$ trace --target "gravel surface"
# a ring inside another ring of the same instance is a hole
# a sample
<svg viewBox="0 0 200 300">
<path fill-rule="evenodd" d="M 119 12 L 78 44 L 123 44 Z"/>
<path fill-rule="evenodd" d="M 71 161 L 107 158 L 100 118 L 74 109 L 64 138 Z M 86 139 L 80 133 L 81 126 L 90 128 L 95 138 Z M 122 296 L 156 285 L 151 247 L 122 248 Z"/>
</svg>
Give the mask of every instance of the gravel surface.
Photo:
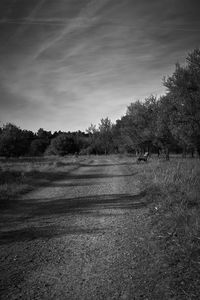
<svg viewBox="0 0 200 300">
<path fill-rule="evenodd" d="M 7 221 L 1 228 L 1 299 L 150 299 L 154 299 L 147 296 L 151 287 L 145 283 L 145 277 L 146 269 L 150 270 L 155 258 L 154 248 L 149 240 L 150 232 L 146 213 L 148 208 L 145 198 L 145 194 L 140 190 L 136 172 L 134 172 L 134 165 L 130 167 L 125 161 L 114 158 L 97 157 L 96 159 L 83 162 L 80 167 L 68 174 L 64 180 L 54 181 L 49 185 L 29 193 L 17 200 L 13 208 L 5 212 Z M 155 299 L 164 299 L 162 294 Z"/>
</svg>

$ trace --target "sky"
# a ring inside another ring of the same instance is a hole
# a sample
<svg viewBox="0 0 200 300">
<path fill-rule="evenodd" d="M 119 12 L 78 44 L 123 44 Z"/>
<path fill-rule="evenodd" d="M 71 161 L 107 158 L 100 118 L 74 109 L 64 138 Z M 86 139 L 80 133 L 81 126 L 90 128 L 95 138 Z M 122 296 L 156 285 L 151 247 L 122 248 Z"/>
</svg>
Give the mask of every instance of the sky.
<svg viewBox="0 0 200 300">
<path fill-rule="evenodd" d="M 113 122 L 125 114 L 127 106 L 138 99 L 142 100 L 152 94 L 158 96 L 166 92 L 162 83 L 163 77 L 172 74 L 177 62 L 184 63 L 187 53 L 200 46 L 200 0 L 194 0 L 0 0 L 0 125 L 11 122 L 25 129 L 36 131 L 40 128 L 53 131 L 57 130 L 70 131 L 80 130 L 85 131 L 91 123 L 98 124 L 101 118 L 109 117 Z"/>
</svg>

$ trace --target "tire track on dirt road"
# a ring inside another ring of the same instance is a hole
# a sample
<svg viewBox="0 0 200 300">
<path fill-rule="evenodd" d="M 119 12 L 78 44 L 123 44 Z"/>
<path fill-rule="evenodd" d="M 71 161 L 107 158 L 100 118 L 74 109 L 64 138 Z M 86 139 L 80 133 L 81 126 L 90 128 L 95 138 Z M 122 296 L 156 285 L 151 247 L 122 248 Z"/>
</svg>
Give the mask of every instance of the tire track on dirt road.
<svg viewBox="0 0 200 300">
<path fill-rule="evenodd" d="M 3 263 L 4 268 L 3 289 L 3 299 L 132 299 L 138 292 L 136 285 L 136 276 L 138 264 L 148 252 L 143 246 L 143 241 L 148 233 L 146 226 L 146 203 L 144 197 L 144 193 L 140 192 L 136 173 L 131 173 L 125 164 L 109 158 L 98 158 L 87 164 L 83 162 L 78 169 L 67 175 L 65 179 L 53 182 L 48 187 L 28 193 L 21 201 L 24 218 L 18 224 L 15 228 L 9 229 L 5 235 L 2 251 L 5 256 Z"/>
</svg>

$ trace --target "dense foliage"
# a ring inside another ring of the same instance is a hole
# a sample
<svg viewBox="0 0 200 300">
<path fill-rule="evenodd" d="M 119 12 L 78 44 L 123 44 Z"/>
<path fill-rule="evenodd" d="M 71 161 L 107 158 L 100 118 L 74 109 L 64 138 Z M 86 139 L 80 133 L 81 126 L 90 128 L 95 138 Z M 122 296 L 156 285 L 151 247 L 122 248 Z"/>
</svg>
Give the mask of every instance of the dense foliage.
<svg viewBox="0 0 200 300">
<path fill-rule="evenodd" d="M 151 95 L 142 101 L 137 101 L 128 105 L 126 114 L 114 124 L 107 118 L 101 120 L 98 126 L 92 124 L 84 133 L 80 131 L 76 132 L 52 132 L 39 129 L 37 133 L 21 129 L 13 124 L 7 124 L 0 128 L 0 156 L 22 156 L 27 155 L 36 156 L 45 154 L 52 155 L 62 155 L 79 153 L 84 154 L 105 154 L 121 152 L 141 153 L 146 151 L 159 153 L 163 152 L 168 160 L 170 151 L 186 154 L 190 152 L 193 157 L 195 150 L 200 156 L 200 49 L 196 49 L 187 55 L 185 67 L 177 64 L 173 74 L 164 80 L 163 84 L 167 89 L 167 94 L 157 98 Z"/>
</svg>

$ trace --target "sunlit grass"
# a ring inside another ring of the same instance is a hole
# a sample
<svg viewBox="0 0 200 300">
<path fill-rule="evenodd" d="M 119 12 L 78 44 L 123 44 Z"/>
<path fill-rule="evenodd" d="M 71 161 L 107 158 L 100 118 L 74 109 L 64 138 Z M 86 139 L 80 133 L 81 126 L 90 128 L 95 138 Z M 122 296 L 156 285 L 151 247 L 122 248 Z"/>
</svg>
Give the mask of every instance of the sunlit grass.
<svg viewBox="0 0 200 300">
<path fill-rule="evenodd" d="M 17 197 L 20 194 L 30 191 L 36 187 L 41 185 L 41 183 L 48 182 L 54 179 L 60 173 L 69 171 L 74 168 L 77 164 L 81 162 L 81 158 L 78 158 L 74 156 L 69 156 L 65 157 L 52 157 L 20 159 L 14 159 L 4 160 L 0 161 L 0 200 L 5 200 Z"/>
<path fill-rule="evenodd" d="M 141 180 L 141 188 L 147 190 L 147 199 L 150 204 L 149 214 L 152 220 L 152 226 L 154 233 L 154 237 L 164 255 L 164 261 L 158 263 L 163 264 L 167 264 L 166 272 L 170 278 L 170 285 L 176 299 L 198 299 L 200 292 L 200 160 L 196 159 L 173 159 L 169 162 L 152 159 L 146 164 L 135 165 Z"/>
</svg>

